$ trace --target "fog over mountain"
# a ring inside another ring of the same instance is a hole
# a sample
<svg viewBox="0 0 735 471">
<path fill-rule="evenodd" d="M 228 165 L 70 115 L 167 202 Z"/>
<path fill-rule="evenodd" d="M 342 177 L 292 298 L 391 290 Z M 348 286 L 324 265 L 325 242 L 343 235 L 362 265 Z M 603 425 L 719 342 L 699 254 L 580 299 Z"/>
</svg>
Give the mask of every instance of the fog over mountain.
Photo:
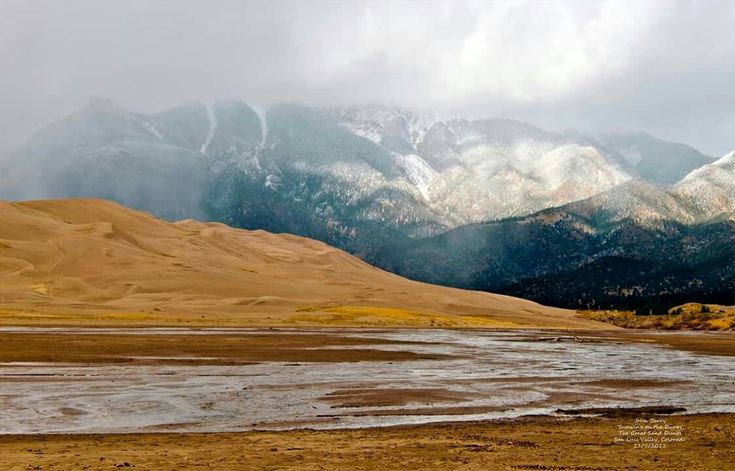
<svg viewBox="0 0 735 471">
<path fill-rule="evenodd" d="M 224 1 L 220 2 L 164 1 L 97 2 L 92 0 L 46 1 L 3 0 L 0 11 L 0 150 L 17 146 L 33 131 L 80 108 L 92 96 L 105 96 L 129 109 L 149 114 L 185 102 L 235 98 L 262 105 L 291 101 L 316 106 L 341 106 L 377 103 L 421 111 L 435 111 L 446 117 L 518 119 L 551 131 L 573 128 L 589 133 L 643 131 L 669 141 L 691 144 L 706 154 L 720 156 L 732 150 L 731 136 L 735 135 L 735 86 L 735 42 L 732 31 L 735 5 L 728 1 L 589 1 L 439 2 Z"/>
<path fill-rule="evenodd" d="M 735 166 L 735 86 L 735 2 L 642 0 L 473 2 L 376 1 L 100 2 L 76 0 L 61 3 L 4 0 L 0 22 L 0 200 L 87 197 L 108 199 L 171 221 L 191 218 L 318 239 L 403 276 L 441 284 L 511 294 L 563 307 L 595 306 L 661 310 L 690 300 L 735 304 Z"/>
<path fill-rule="evenodd" d="M 36 133 L 15 151 L 2 167 L 0 197 L 17 200 L 77 196 L 107 197 L 170 219 L 214 217 L 222 197 L 207 200 L 207 195 L 228 191 L 232 187 L 253 189 L 247 201 L 229 194 L 227 204 L 246 205 L 259 212 L 272 195 L 291 195 L 277 205 L 291 210 L 308 200 L 304 209 L 331 224 L 350 226 L 358 221 L 384 224 L 411 237 L 431 236 L 457 226 L 520 216 L 587 198 L 637 178 L 660 186 L 674 184 L 693 171 L 714 161 L 690 146 L 665 142 L 644 133 L 607 134 L 602 136 L 549 132 L 520 121 L 500 119 L 441 118 L 395 107 L 364 106 L 317 108 L 287 103 L 258 108 L 240 101 L 186 104 L 151 115 L 132 112 L 104 99 L 94 99 L 84 108 Z M 273 217 L 261 224 L 271 225 L 280 218 Z M 233 185 L 238 175 L 249 180 Z"/>
<path fill-rule="evenodd" d="M 106 100 L 96 99 L 75 113 L 44 128 L 20 146 L 0 168 L 0 199 L 21 200 L 44 198 L 93 197 L 109 199 L 172 220 L 191 218 L 223 222 L 236 227 L 307 236 L 346 250 L 378 266 L 414 279 L 452 286 L 512 294 L 559 306 L 575 308 L 594 306 L 663 310 L 691 299 L 731 304 L 735 274 L 735 171 L 732 152 L 716 161 L 688 146 L 664 141 L 644 133 L 589 135 L 576 132 L 552 133 L 517 120 L 443 118 L 394 107 L 311 107 L 290 102 L 259 108 L 240 101 L 185 104 L 153 114 L 134 113 Z"/>
</svg>

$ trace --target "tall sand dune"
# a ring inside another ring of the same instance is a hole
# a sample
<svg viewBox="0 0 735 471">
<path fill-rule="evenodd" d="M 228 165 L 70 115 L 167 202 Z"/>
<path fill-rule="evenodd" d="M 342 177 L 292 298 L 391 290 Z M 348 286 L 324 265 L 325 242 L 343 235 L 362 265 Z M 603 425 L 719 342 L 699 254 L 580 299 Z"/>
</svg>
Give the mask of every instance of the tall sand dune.
<svg viewBox="0 0 735 471">
<path fill-rule="evenodd" d="M 69 199 L 14 203 L 0 202 L 0 322 L 7 324 L 39 323 L 112 323 L 282 326 L 297 325 L 524 327 L 593 328 L 602 324 L 576 318 L 574 313 L 507 296 L 461 290 L 415 282 L 377 269 L 342 251 L 316 241 L 292 235 L 234 229 L 223 224 L 186 221 L 171 223 L 108 201 L 87 199 Z"/>
</svg>

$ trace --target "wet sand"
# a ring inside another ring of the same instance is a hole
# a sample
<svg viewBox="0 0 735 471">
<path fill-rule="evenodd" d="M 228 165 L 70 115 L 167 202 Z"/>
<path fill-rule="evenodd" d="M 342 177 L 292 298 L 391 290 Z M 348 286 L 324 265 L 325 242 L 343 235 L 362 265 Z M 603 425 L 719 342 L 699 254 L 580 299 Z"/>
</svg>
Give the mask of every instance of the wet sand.
<svg viewBox="0 0 735 471">
<path fill-rule="evenodd" d="M 735 415 L 709 414 L 702 415 L 659 417 L 665 424 L 680 431 L 683 441 L 668 442 L 664 448 L 637 448 L 634 444 L 621 441 L 620 430 L 636 423 L 633 417 L 612 419 L 577 418 L 566 420 L 543 417 L 533 417 L 509 421 L 439 424 L 351 430 L 262 432 L 195 434 L 47 435 L 0 436 L 0 462 L 6 470 L 45 470 L 174 469 L 179 470 L 202 469 L 310 470 L 331 469 L 369 470 L 439 470 L 456 469 L 479 470 L 662 470 L 674 471 L 725 470 L 735 463 Z"/>
<path fill-rule="evenodd" d="M 735 332 L 711 332 L 689 331 L 672 332 L 666 331 L 651 332 L 643 331 L 620 330 L 608 333 L 602 333 L 603 337 L 608 336 L 635 342 L 650 342 L 655 343 L 679 350 L 702 354 L 724 356 L 735 356 Z"/>
<path fill-rule="evenodd" d="M 370 347 L 377 345 L 428 345 L 440 343 L 440 340 L 416 337 L 411 340 L 384 339 L 362 335 L 366 333 L 416 330 L 425 332 L 450 330 L 461 332 L 465 329 L 383 329 L 335 328 L 215 328 L 52 326 L 21 327 L 0 327 L 0 362 L 128 363 L 145 361 L 154 364 L 178 364 L 184 362 L 204 364 L 230 364 L 269 361 L 337 362 L 350 361 L 393 361 L 440 358 L 403 351 L 388 352 Z M 735 333 L 719 332 L 685 332 L 613 330 L 609 331 L 586 331 L 530 330 L 517 337 L 517 341 L 528 342 L 533 341 L 566 344 L 597 342 L 633 344 L 650 344 L 688 352 L 719 356 L 735 356 Z M 503 333 L 503 329 L 466 329 L 469 333 L 476 332 Z M 324 354 L 324 348 L 330 348 L 328 356 Z"/>
<path fill-rule="evenodd" d="M 557 343 L 573 343 L 581 341 L 615 341 L 627 343 L 648 343 L 668 347 L 673 349 L 709 355 L 726 356 L 735 356 L 735 332 L 686 331 L 647 330 L 625 329 L 617 329 L 613 330 L 544 330 L 534 335 L 537 341 L 545 341 Z"/>
<path fill-rule="evenodd" d="M 100 329 L 66 328 L 42 329 L 17 327 L 0 329 L 0 434 L 41 433 L 234 432 L 260 429 L 319 428 L 358 428 L 449 421 L 485 420 L 554 413 L 563 410 L 627 407 L 679 407 L 687 413 L 735 413 L 735 366 L 729 357 L 681 351 L 668 344 L 639 338 L 629 339 L 598 332 L 503 331 L 428 329 Z"/>
<path fill-rule="evenodd" d="M 346 335 L 321 335 L 317 333 L 303 334 L 298 332 L 260 331 L 249 331 L 245 334 L 221 331 L 198 331 L 185 330 L 160 333 L 156 330 L 112 329 L 99 331 L 71 329 L 67 331 L 22 330 L 0 332 L 0 363 L 19 362 L 136 364 L 157 365 L 193 364 L 202 365 L 233 365 L 267 361 L 276 362 L 343 362 L 366 361 L 399 361 L 429 359 L 439 359 L 443 355 L 418 353 L 406 350 L 390 351 L 369 348 L 376 345 L 399 345 L 422 344 L 420 341 L 406 342 L 374 338 L 357 338 Z"/>
<path fill-rule="evenodd" d="M 579 331 L 416 329 L 323 329 L 49 328 L 3 327 L 0 336 L 0 470 L 218 469 L 483 470 L 725 470 L 735 462 L 735 366 L 735 337 L 729 334 Z M 638 430 L 649 423 L 672 430 L 672 436 L 642 435 Z"/>
</svg>

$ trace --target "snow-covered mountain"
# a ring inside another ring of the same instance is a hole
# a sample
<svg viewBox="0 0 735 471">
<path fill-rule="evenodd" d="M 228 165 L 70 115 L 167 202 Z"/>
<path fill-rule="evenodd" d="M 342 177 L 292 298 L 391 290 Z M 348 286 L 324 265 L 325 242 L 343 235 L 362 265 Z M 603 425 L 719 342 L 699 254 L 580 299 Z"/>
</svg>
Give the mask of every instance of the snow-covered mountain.
<svg viewBox="0 0 735 471">
<path fill-rule="evenodd" d="M 735 151 L 733 151 L 713 163 L 704 166 L 691 172 L 674 186 L 674 191 L 684 199 L 688 205 L 694 208 L 705 217 L 712 218 L 720 215 L 731 218 L 735 217 Z"/>
<path fill-rule="evenodd" d="M 571 213 L 598 220 L 603 219 L 609 223 L 617 223 L 624 220 L 631 220 L 640 225 L 647 227 L 652 227 L 666 221 L 684 224 L 699 224 L 712 222 L 718 220 L 735 218 L 735 151 L 690 173 L 674 185 L 669 186 L 659 185 L 639 179 L 634 179 L 580 201 L 574 202 L 559 208 Z"/>
<path fill-rule="evenodd" d="M 548 209 L 523 217 L 463 226 L 432 237 L 406 243 L 387 257 L 377 260 L 383 268 L 414 279 L 459 287 L 497 292 L 531 299 L 547 304 L 571 308 L 592 307 L 635 309 L 644 313 L 651 311 L 663 314 L 669 308 L 693 299 L 732 304 L 735 281 L 735 212 L 733 187 L 735 183 L 735 152 L 693 172 L 673 186 L 656 185 L 639 179 L 631 180 L 583 200 Z"/>
<path fill-rule="evenodd" d="M 369 106 L 360 108 L 334 108 L 325 110 L 341 127 L 369 140 L 393 154 L 410 182 L 416 187 L 427 205 L 447 227 L 528 214 L 542 209 L 585 198 L 633 178 L 617 164 L 589 143 L 576 141 L 565 136 L 549 133 L 524 123 L 503 119 L 440 119 L 432 115 L 422 115 L 394 108 Z"/>
<path fill-rule="evenodd" d="M 609 135 L 598 138 L 571 133 L 555 134 L 514 120 L 445 118 L 388 107 L 374 106 L 318 109 L 294 104 L 275 105 L 266 110 L 237 101 L 182 105 L 153 115 L 130 112 L 104 100 L 93 100 L 87 107 L 32 136 L 0 169 L 0 198 L 13 199 L 76 196 L 105 197 L 170 218 L 199 217 L 218 219 L 237 225 L 303 233 L 322 227 L 341 238 L 361 232 L 394 231 L 409 237 L 426 237 L 463 225 L 525 215 L 577 201 L 615 210 L 618 216 L 649 220 L 673 219 L 687 223 L 732 210 L 732 187 L 726 186 L 727 157 L 692 173 L 673 188 L 654 186 L 656 180 L 642 178 L 649 167 L 663 166 L 666 151 L 671 150 L 673 174 L 711 160 L 686 146 L 664 142 L 643 134 Z"/>
</svg>

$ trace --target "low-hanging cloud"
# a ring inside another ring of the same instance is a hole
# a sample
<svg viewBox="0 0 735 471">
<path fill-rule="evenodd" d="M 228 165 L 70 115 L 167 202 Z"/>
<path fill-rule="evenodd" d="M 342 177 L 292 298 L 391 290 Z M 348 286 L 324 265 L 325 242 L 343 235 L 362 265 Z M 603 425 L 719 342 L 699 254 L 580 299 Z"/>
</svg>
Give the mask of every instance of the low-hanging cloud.
<svg viewBox="0 0 735 471">
<path fill-rule="evenodd" d="M 0 0 L 0 139 L 8 148 L 39 126 L 82 105 L 91 95 L 101 95 L 139 111 L 154 111 L 186 101 L 236 97 L 261 104 L 279 101 L 299 101 L 317 105 L 381 103 L 459 115 L 518 117 L 551 128 L 574 127 L 592 131 L 624 128 L 645 130 L 671 140 L 688 142 L 716 156 L 735 147 L 735 3 L 727 0 L 675 1 L 658 0 L 552 1 L 267 1 L 198 2 L 180 1 L 48 1 Z"/>
</svg>

